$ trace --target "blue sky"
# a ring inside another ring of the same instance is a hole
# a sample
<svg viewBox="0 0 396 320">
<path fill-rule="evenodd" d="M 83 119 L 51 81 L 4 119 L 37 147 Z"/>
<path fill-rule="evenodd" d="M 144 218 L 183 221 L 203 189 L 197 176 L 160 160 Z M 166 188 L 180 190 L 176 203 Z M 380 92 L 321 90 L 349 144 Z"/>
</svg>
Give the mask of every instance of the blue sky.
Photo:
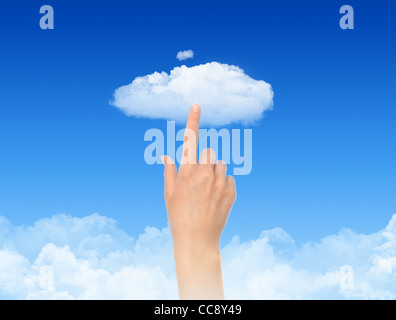
<svg viewBox="0 0 396 320">
<path fill-rule="evenodd" d="M 145 165 L 143 153 L 147 143 L 143 141 L 145 130 L 152 128 L 165 128 L 165 121 L 129 118 L 109 104 L 115 89 L 130 82 L 136 77 L 159 71 L 168 71 L 181 64 L 175 57 L 179 50 L 194 49 L 194 59 L 183 62 L 188 66 L 214 61 L 237 65 L 254 79 L 262 79 L 271 84 L 275 93 L 274 108 L 253 129 L 253 172 L 248 176 L 237 177 L 238 198 L 224 235 L 225 242 L 238 233 L 242 239 L 255 239 L 263 229 L 282 227 L 298 242 L 315 241 L 344 227 L 350 227 L 358 232 L 371 233 L 384 227 L 395 212 L 396 176 L 396 140 L 395 117 L 396 52 L 394 15 L 396 4 L 390 1 L 189 1 L 16 1 L 3 2 L 0 14 L 0 213 L 15 224 L 30 224 L 39 219 L 60 213 L 81 217 L 97 212 L 118 221 L 122 229 L 137 235 L 148 225 L 162 227 L 167 224 L 162 195 L 162 167 Z M 55 30 L 42 31 L 39 27 L 39 7 L 45 4 L 53 5 L 55 10 Z M 355 30 L 340 30 L 338 23 L 340 18 L 339 9 L 344 4 L 354 5 L 355 13 Z"/>
</svg>

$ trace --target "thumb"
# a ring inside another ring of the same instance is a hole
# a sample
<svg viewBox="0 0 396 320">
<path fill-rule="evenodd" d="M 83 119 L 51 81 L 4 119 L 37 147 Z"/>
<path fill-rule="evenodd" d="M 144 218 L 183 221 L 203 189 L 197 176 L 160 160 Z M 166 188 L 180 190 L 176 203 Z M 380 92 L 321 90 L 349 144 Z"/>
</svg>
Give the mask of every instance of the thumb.
<svg viewBox="0 0 396 320">
<path fill-rule="evenodd" d="M 164 164 L 164 190 L 165 200 L 167 200 L 173 193 L 176 181 L 177 171 L 176 165 L 175 164 L 172 158 L 168 156 L 162 156 L 161 159 Z"/>
</svg>

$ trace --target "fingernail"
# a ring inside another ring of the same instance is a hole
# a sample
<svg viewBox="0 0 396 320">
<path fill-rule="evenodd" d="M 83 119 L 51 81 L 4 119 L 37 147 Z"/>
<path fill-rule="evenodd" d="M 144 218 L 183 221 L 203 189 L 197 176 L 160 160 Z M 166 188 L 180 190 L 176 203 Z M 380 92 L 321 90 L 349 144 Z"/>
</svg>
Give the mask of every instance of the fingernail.
<svg viewBox="0 0 396 320">
<path fill-rule="evenodd" d="M 192 108 L 194 112 L 199 112 L 200 110 L 200 106 L 198 104 L 194 104 Z"/>
<path fill-rule="evenodd" d="M 163 164 L 165 164 L 165 160 L 164 162 L 165 157 L 163 156 L 160 157 Z"/>
</svg>

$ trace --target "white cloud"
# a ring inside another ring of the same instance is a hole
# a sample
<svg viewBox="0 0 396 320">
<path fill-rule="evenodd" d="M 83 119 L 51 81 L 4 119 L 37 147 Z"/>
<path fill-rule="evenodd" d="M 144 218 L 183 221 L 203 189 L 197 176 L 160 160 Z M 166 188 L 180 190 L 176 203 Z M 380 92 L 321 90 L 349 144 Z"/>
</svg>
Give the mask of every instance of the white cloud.
<svg viewBox="0 0 396 320">
<path fill-rule="evenodd" d="M 168 228 L 161 229 L 148 227 L 136 240 L 124 232 L 113 219 L 94 214 L 83 218 L 59 215 L 37 221 L 33 226 L 15 226 L 0 216 L 0 298 L 35 299 L 142 299 L 177 298 L 177 291 L 170 233 Z M 233 299 L 318 299 L 322 298 L 333 299 L 353 298 L 362 299 L 396 299 L 396 214 L 386 227 L 376 233 L 365 235 L 346 229 L 324 238 L 319 243 L 307 243 L 298 247 L 286 232 L 279 228 L 263 231 L 258 239 L 241 243 L 237 236 L 222 249 L 223 271 L 227 298 Z"/>
<path fill-rule="evenodd" d="M 260 119 L 265 111 L 273 109 L 273 93 L 271 85 L 262 80 L 251 79 L 240 67 L 214 62 L 191 67 L 183 66 L 174 68 L 169 75 L 165 72 L 156 72 L 152 74 L 135 78 L 132 83 L 117 89 L 114 94 L 114 99 L 111 104 L 120 109 L 129 116 L 157 119 L 176 120 L 179 124 L 184 124 L 189 110 L 192 104 L 199 103 L 202 108 L 202 124 L 217 126 L 240 122 L 246 124 L 254 122 Z"/>
<path fill-rule="evenodd" d="M 177 54 L 176 58 L 180 61 L 181 61 L 193 58 L 194 57 L 194 53 L 193 50 L 186 50 L 182 51 L 179 51 Z"/>
</svg>

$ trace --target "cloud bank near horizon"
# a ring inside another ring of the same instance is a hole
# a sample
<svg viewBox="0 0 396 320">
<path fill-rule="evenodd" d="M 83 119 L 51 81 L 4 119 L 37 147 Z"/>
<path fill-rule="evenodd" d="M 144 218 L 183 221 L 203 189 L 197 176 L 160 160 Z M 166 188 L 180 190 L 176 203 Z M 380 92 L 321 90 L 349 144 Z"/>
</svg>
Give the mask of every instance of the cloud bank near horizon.
<svg viewBox="0 0 396 320">
<path fill-rule="evenodd" d="M 168 228 L 159 229 L 148 226 L 136 239 L 121 230 L 115 220 L 95 214 L 82 218 L 77 218 L 66 215 L 58 215 L 39 220 L 31 226 L 14 226 L 6 219 L 0 216 L 0 298 L 7 299 L 178 299 L 173 259 L 171 236 Z M 237 236 L 222 249 L 223 271 L 227 298 L 232 299 L 373 299 L 396 299 L 396 214 L 384 229 L 368 235 L 356 233 L 348 229 L 343 229 L 339 233 L 325 237 L 319 242 L 296 245 L 290 235 L 280 228 L 264 231 L 256 240 L 241 242 Z"/>
<path fill-rule="evenodd" d="M 180 124 L 185 124 L 189 108 L 195 103 L 199 103 L 202 108 L 201 122 L 203 125 L 220 126 L 234 123 L 251 124 L 262 118 L 264 112 L 272 109 L 274 94 L 271 85 L 262 80 L 256 80 L 250 77 L 240 68 L 236 66 L 216 62 L 212 62 L 191 67 L 184 66 L 176 67 L 168 74 L 164 72 L 157 72 L 144 76 L 135 78 L 131 83 L 115 90 L 112 105 L 120 109 L 127 115 L 142 118 L 174 120 Z"/>
</svg>

